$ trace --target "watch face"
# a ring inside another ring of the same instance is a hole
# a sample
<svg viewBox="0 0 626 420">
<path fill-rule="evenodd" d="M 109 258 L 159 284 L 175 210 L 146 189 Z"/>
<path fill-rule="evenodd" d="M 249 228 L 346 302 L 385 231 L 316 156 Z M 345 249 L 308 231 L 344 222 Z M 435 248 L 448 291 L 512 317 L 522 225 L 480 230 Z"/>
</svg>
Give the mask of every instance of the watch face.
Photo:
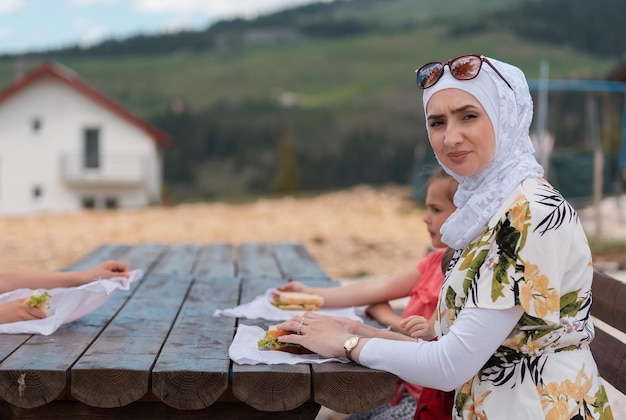
<svg viewBox="0 0 626 420">
<path fill-rule="evenodd" d="M 344 346 L 345 348 L 350 350 L 352 349 L 357 345 L 358 341 L 358 337 L 354 336 L 352 336 L 347 339 L 346 340 Z"/>
</svg>

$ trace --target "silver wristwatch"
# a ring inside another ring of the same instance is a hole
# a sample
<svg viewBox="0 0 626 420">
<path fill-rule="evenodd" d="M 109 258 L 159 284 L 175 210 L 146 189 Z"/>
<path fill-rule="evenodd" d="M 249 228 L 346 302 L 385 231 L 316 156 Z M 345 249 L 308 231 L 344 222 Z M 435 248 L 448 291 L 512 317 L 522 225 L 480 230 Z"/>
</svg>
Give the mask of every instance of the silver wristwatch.
<svg viewBox="0 0 626 420">
<path fill-rule="evenodd" d="M 348 359 L 352 361 L 354 361 L 351 356 L 352 351 L 356 348 L 361 337 L 357 336 L 350 336 L 345 340 L 344 344 L 344 348 L 345 354 Z"/>
</svg>

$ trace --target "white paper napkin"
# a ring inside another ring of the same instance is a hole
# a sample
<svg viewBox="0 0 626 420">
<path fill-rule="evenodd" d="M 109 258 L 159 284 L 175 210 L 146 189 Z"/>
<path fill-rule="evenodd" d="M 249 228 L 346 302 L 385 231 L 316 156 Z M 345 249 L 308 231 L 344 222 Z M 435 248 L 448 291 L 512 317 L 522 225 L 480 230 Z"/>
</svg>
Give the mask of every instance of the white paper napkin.
<svg viewBox="0 0 626 420">
<path fill-rule="evenodd" d="M 143 270 L 134 270 L 129 273 L 129 277 L 116 277 L 108 279 L 100 279 L 80 286 L 67 288 L 55 288 L 47 290 L 50 295 L 50 306 L 48 318 L 0 324 L 0 333 L 15 334 L 25 333 L 32 334 L 50 335 L 63 324 L 71 322 L 93 311 L 105 303 L 116 290 L 128 290 L 131 283 L 143 278 Z M 9 292 L 0 295 L 0 303 L 26 298 L 32 294 L 34 290 L 22 288 Z"/>
<path fill-rule="evenodd" d="M 272 321 L 283 321 L 288 320 L 295 316 L 302 315 L 306 311 L 296 310 L 286 310 L 280 309 L 271 303 L 273 300 L 272 293 L 280 293 L 276 288 L 270 288 L 262 295 L 257 297 L 251 302 L 227 309 L 219 310 L 215 310 L 213 316 L 231 317 L 253 319 L 262 319 Z M 345 317 L 362 322 L 364 320 L 358 315 L 356 307 L 340 308 L 325 308 L 323 307 L 316 311 L 321 314 L 340 317 Z"/>
<path fill-rule="evenodd" d="M 240 324 L 229 349 L 229 356 L 234 362 L 244 365 L 269 364 L 281 364 L 316 363 L 336 362 L 347 363 L 350 361 L 345 358 L 325 358 L 316 354 L 293 354 L 279 351 L 259 350 L 257 342 L 264 337 L 265 332 L 262 328 L 255 326 L 242 325 Z"/>
</svg>

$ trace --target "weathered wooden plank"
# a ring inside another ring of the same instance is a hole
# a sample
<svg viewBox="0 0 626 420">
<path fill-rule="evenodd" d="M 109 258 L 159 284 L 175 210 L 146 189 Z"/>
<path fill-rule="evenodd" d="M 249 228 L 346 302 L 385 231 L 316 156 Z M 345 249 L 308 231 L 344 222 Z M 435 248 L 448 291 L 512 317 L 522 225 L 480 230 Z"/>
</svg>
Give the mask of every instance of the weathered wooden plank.
<svg viewBox="0 0 626 420">
<path fill-rule="evenodd" d="M 273 254 L 271 246 L 266 244 L 260 244 L 246 243 L 239 246 L 237 251 L 237 267 L 239 276 L 253 276 L 257 278 L 262 277 L 281 277 L 282 275 L 280 268 Z"/>
<path fill-rule="evenodd" d="M 273 252 L 280 266 L 283 276 L 290 279 L 297 280 L 301 278 L 327 278 L 329 277 L 317 261 L 314 260 L 303 244 L 297 243 L 281 243 L 273 245 Z"/>
<path fill-rule="evenodd" d="M 262 411 L 282 411 L 295 409 L 310 400 L 311 377 L 309 365 L 239 365 L 233 364 L 233 381 L 232 385 L 233 393 L 239 400 L 250 406 Z"/>
<path fill-rule="evenodd" d="M 129 265 L 131 270 L 140 269 L 147 273 L 158 263 L 159 259 L 166 252 L 167 244 L 162 244 L 152 243 L 150 244 L 139 244 L 131 246 L 128 250 L 120 255 L 119 259 Z"/>
<path fill-rule="evenodd" d="M 391 401 L 394 392 L 395 376 L 386 372 L 373 370 L 353 364 L 324 363 L 312 365 L 314 390 L 314 398 L 316 402 L 335 411 L 345 413 L 358 413 Z"/>
<path fill-rule="evenodd" d="M 195 410 L 207 407 L 214 403 L 228 387 L 230 362 L 228 350 L 233 338 L 236 320 L 234 318 L 220 317 L 212 318 L 213 311 L 220 308 L 237 306 L 239 297 L 239 280 L 232 277 L 196 277 L 188 296 L 170 334 L 152 371 L 152 392 L 160 399 L 171 407 L 186 410 Z"/>
<path fill-rule="evenodd" d="M 163 254 L 159 258 L 155 264 L 151 267 L 150 272 L 153 274 L 190 274 L 192 271 L 199 246 L 192 244 L 178 244 L 168 246 Z"/>
<path fill-rule="evenodd" d="M 110 418 L 118 420 L 150 420 L 154 419 L 179 420 L 232 419 L 241 419 L 264 420 L 269 418 L 273 420 L 311 420 L 315 418 L 320 408 L 319 404 L 309 402 L 293 410 L 272 413 L 270 417 L 267 412 L 260 411 L 239 402 L 219 402 L 204 409 L 194 410 L 178 410 L 168 406 L 161 402 L 137 402 L 128 406 L 117 408 L 100 408 L 90 407 L 75 401 L 54 401 L 42 407 L 27 410 L 11 406 L 0 400 L 0 419 L 59 419 L 63 418 L 86 419 L 101 419 Z"/>
<path fill-rule="evenodd" d="M 78 400 L 95 407 L 107 408 L 123 406 L 139 399 L 149 391 L 150 370 L 178 312 L 180 305 L 188 291 L 192 278 L 187 275 L 157 275 L 149 274 L 143 280 L 136 292 L 71 370 L 71 394 Z"/>
<path fill-rule="evenodd" d="M 240 400 L 259 410 L 266 411 L 281 411 L 295 409 L 311 399 L 311 374 L 309 365 L 240 365 L 233 363 L 232 372 L 233 372 L 232 387 L 233 394 Z M 243 278 L 242 283 L 242 292 L 240 304 L 249 302 L 269 288 L 273 287 L 285 280 L 279 278 Z M 249 325 L 269 325 L 270 323 L 243 319 L 239 322 Z"/>
<path fill-rule="evenodd" d="M 2 334 L 0 337 L 0 363 L 13 352 L 27 340 L 30 336 L 30 334 Z"/>
<path fill-rule="evenodd" d="M 626 344 L 614 337 L 599 328 L 595 328 L 595 337 L 590 346 L 592 352 L 600 373 L 604 380 L 608 382 L 621 392 L 626 394 Z"/>
<path fill-rule="evenodd" d="M 626 305 L 623 303 L 626 302 L 626 284 L 602 272 L 595 270 L 594 273 L 592 289 L 593 299 L 591 314 L 606 323 L 622 331 L 626 331 Z"/>
<path fill-rule="evenodd" d="M 119 259 L 122 254 L 127 251 L 128 247 L 120 244 L 103 244 L 86 255 L 82 257 L 61 271 L 81 271 L 92 267 L 110 259 Z"/>
<path fill-rule="evenodd" d="M 0 365 L 0 397 L 16 406 L 24 408 L 31 408 L 43 405 L 58 398 L 66 392 L 68 386 L 67 379 L 67 373 L 70 367 L 101 330 L 102 325 L 90 325 L 82 319 L 62 327 L 52 335 L 48 336 L 35 335 L 30 339 Z M 105 324 L 108 318 L 103 318 L 101 324 Z"/>
<path fill-rule="evenodd" d="M 201 246 L 196 256 L 196 262 L 193 271 L 194 274 L 200 276 L 222 277 L 235 276 L 235 269 L 234 250 L 232 244 L 220 243 L 208 244 Z"/>
</svg>

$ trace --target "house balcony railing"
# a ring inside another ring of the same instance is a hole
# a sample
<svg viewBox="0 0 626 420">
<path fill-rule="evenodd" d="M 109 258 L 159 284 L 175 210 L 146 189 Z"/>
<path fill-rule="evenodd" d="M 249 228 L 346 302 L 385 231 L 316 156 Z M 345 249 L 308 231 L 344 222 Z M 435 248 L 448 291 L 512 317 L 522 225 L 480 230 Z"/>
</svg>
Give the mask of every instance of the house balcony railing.
<svg viewBox="0 0 626 420">
<path fill-rule="evenodd" d="M 84 155 L 72 154 L 62 154 L 60 162 L 60 170 L 62 179 L 67 183 L 74 186 L 86 186 L 90 187 L 101 186 L 138 186 L 148 182 L 147 158 L 145 156 L 125 154 L 102 154 L 98 157 L 97 162 L 91 162 L 87 165 Z"/>
</svg>

